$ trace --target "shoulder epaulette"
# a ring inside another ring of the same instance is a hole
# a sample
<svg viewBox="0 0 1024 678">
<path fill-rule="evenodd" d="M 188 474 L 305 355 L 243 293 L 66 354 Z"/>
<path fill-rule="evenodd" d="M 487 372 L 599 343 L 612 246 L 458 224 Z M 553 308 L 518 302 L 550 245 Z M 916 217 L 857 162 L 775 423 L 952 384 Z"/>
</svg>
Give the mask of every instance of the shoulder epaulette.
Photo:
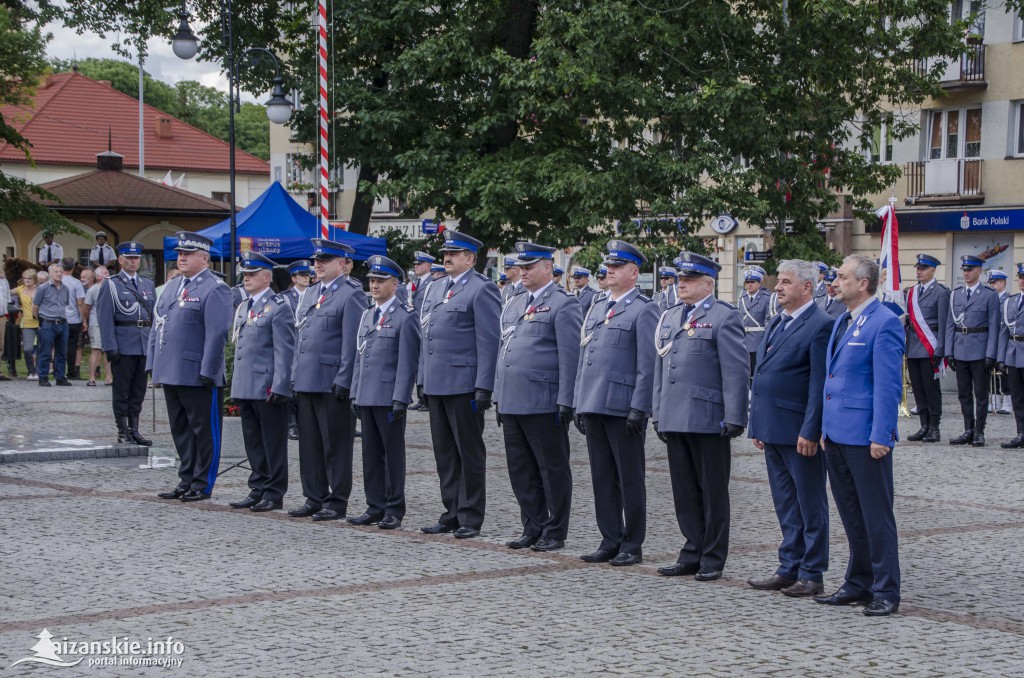
<svg viewBox="0 0 1024 678">
<path fill-rule="evenodd" d="M 345 283 L 349 284 L 352 287 L 358 289 L 362 289 L 362 288 L 361 284 L 357 282 L 350 277 L 345 279 Z"/>
<path fill-rule="evenodd" d="M 473 271 L 476 278 L 484 281 L 490 282 L 493 282 L 489 277 L 477 271 Z"/>
<path fill-rule="evenodd" d="M 949 291 L 950 288 L 940 282 L 938 282 L 936 283 L 938 287 L 947 291 Z"/>
<path fill-rule="evenodd" d="M 652 299 L 644 294 L 641 293 L 636 296 L 635 301 L 642 301 L 645 303 L 651 302 L 653 300 Z"/>
<path fill-rule="evenodd" d="M 718 303 L 723 305 L 733 310 L 738 310 L 736 306 L 728 302 L 722 300 L 718 300 Z"/>
<path fill-rule="evenodd" d="M 965 288 L 962 284 L 961 286 L 957 286 L 953 291 L 956 291 L 965 289 Z"/>
<path fill-rule="evenodd" d="M 272 296 L 272 300 L 279 304 L 283 304 L 285 300 L 285 298 L 280 294 L 276 294 Z"/>
<path fill-rule="evenodd" d="M 560 286 L 556 286 L 556 290 L 561 293 L 565 296 L 574 296 L 568 291 L 564 288 Z"/>
</svg>

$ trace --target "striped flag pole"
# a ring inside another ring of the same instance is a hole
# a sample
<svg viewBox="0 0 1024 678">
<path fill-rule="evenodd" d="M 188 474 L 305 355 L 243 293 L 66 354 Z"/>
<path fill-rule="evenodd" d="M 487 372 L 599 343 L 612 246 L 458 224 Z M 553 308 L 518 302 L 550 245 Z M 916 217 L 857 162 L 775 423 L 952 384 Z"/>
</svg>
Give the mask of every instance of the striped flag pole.
<svg viewBox="0 0 1024 678">
<path fill-rule="evenodd" d="M 882 244 L 879 260 L 881 270 L 885 272 L 885 280 L 880 286 L 881 301 L 900 316 L 904 313 L 899 260 L 898 222 L 895 211 L 896 198 L 892 197 L 889 203 L 876 211 L 876 215 L 881 218 L 883 223 Z"/>
<path fill-rule="evenodd" d="M 327 75 L 327 9 L 326 0 L 318 0 L 318 53 L 320 134 L 319 139 L 320 169 L 320 206 L 321 210 L 320 225 L 320 236 L 325 239 L 329 238 L 329 184 L 328 139 Z"/>
</svg>

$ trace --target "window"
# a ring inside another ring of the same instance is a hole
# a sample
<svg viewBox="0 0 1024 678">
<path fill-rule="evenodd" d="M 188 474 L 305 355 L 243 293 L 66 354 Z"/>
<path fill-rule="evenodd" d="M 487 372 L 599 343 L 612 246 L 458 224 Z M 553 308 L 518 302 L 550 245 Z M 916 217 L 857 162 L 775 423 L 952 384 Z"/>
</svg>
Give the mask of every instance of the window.
<svg viewBox="0 0 1024 678">
<path fill-rule="evenodd" d="M 893 159 L 893 142 L 889 122 L 883 122 L 880 126 L 872 129 L 872 138 L 869 153 L 869 158 L 871 162 L 884 164 L 891 163 Z"/>
<path fill-rule="evenodd" d="M 1020 41 L 1024 40 L 1024 14 L 1020 14 L 1015 17 L 1014 22 L 1013 41 Z"/>
<path fill-rule="evenodd" d="M 1015 102 L 1014 106 L 1015 110 L 1015 115 L 1011 117 L 1014 125 L 1013 132 L 1013 139 L 1012 154 L 1019 157 L 1024 156 L 1024 102 Z"/>
<path fill-rule="evenodd" d="M 230 202 L 230 192 L 220 191 L 211 191 L 211 198 L 222 202 L 226 204 Z"/>
<path fill-rule="evenodd" d="M 981 153 L 982 112 L 981 108 L 930 111 L 929 115 L 928 136 L 929 144 L 927 149 L 928 159 L 932 160 L 964 158 L 979 158 Z"/>
</svg>

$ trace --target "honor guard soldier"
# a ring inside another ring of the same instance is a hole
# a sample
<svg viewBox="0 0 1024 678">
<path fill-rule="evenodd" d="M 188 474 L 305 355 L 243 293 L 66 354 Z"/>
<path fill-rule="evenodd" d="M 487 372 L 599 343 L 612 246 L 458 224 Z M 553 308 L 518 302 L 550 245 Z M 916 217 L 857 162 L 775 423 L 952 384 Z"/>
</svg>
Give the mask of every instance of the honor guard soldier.
<svg viewBox="0 0 1024 678">
<path fill-rule="evenodd" d="M 766 272 L 759 266 L 750 266 L 744 273 L 744 283 L 745 293 L 740 295 L 738 307 L 742 317 L 742 322 L 745 334 L 745 344 L 749 357 L 749 373 L 752 379 L 758 348 L 764 335 L 768 320 L 767 314 L 771 294 L 761 286 Z"/>
<path fill-rule="evenodd" d="M 1017 264 L 1018 287 L 1022 292 L 1007 297 L 1002 306 L 998 353 L 997 358 L 1002 368 L 1006 371 L 1013 411 L 1015 419 L 1017 436 L 1001 445 L 1003 449 L 1024 448 L 1024 264 Z"/>
<path fill-rule="evenodd" d="M 971 445 L 979 448 L 985 445 L 984 433 L 988 406 L 990 375 L 995 365 L 998 351 L 998 330 L 1000 319 L 998 296 L 994 290 L 980 283 L 982 260 L 974 255 L 963 255 L 960 261 L 965 283 L 950 294 L 949 313 L 943 347 L 950 365 L 956 374 L 958 396 L 964 421 L 964 434 L 950 440 L 951 445 Z"/>
<path fill-rule="evenodd" d="M 134 442 L 147 447 L 153 443 L 139 433 L 139 419 L 147 388 L 146 359 L 156 298 L 154 282 L 138 274 L 143 247 L 140 242 L 126 242 L 118 246 L 118 260 L 121 271 L 108 279 L 99 290 L 95 307 L 101 335 L 100 345 L 104 348 L 113 375 L 112 402 L 119 442 Z"/>
<path fill-rule="evenodd" d="M 519 267 L 517 260 L 514 256 L 506 256 L 504 259 L 504 271 L 507 277 L 509 283 L 505 288 L 501 290 L 501 299 L 503 308 L 512 297 L 522 292 L 523 286 L 521 281 L 522 273 Z"/>
<path fill-rule="evenodd" d="M 553 265 L 553 278 L 557 286 L 562 286 L 562 282 L 563 278 L 565 272 L 563 267 L 557 264 Z"/>
<path fill-rule="evenodd" d="M 656 327 L 655 342 L 657 354 L 653 391 L 653 419 L 656 433 L 667 446 L 675 510 L 679 528 L 686 541 L 675 564 L 658 569 L 665 576 L 695 575 L 697 581 L 712 581 L 721 578 L 728 551 L 730 512 L 728 486 L 731 464 L 731 440 L 741 434 L 748 423 L 748 383 L 750 359 L 746 349 L 743 319 L 735 307 L 714 298 L 715 281 L 722 266 L 710 259 L 687 251 L 678 258 L 680 303 L 663 314 Z"/>
<path fill-rule="evenodd" d="M 946 328 L 949 318 L 950 289 L 935 279 L 936 268 L 941 263 L 936 257 L 918 253 L 915 268 L 918 284 L 906 290 L 906 348 L 907 366 L 921 427 L 918 431 L 907 436 L 908 441 L 935 443 L 941 441 L 940 426 L 942 411 L 942 397 L 938 380 L 945 350 Z"/>
<path fill-rule="evenodd" d="M 575 286 L 574 294 L 578 299 L 582 312 L 586 313 L 593 301 L 596 295 L 595 290 L 589 286 L 591 271 L 582 267 L 574 267 L 572 274 L 573 282 Z"/>
<path fill-rule="evenodd" d="M 95 234 L 96 245 L 91 249 L 89 257 L 90 264 L 94 267 L 105 266 L 109 266 L 114 260 L 116 255 L 114 249 L 108 244 L 105 232 L 100 231 Z"/>
<path fill-rule="evenodd" d="M 355 426 L 351 410 L 350 393 L 356 350 L 356 339 L 361 316 L 366 307 L 366 298 L 359 283 L 343 274 L 345 260 L 351 261 L 352 248 L 345 244 L 322 239 L 312 239 L 313 259 L 319 284 L 306 291 L 307 302 L 297 325 L 297 339 L 292 372 L 292 390 L 296 394 L 298 414 L 300 477 L 305 503 L 287 513 L 293 517 L 311 517 L 315 521 L 339 520 L 345 517 L 352 484 L 352 462 Z"/>
<path fill-rule="evenodd" d="M 608 242 L 604 263 L 607 267 L 608 296 L 592 304 L 582 326 L 579 364 L 574 395 L 575 425 L 586 438 L 594 491 L 596 519 L 602 540 L 596 551 L 580 557 L 584 562 L 608 562 L 622 567 L 642 563 L 642 547 L 646 534 L 645 441 L 647 422 L 650 416 L 655 357 L 653 338 L 658 316 L 657 306 L 636 288 L 637 279 L 647 259 L 637 248 L 619 239 Z"/>
<path fill-rule="evenodd" d="M 483 439 L 484 411 L 491 407 L 499 340 L 501 303 L 498 288 L 489 278 L 473 270 L 482 242 L 458 231 L 445 230 L 442 251 L 448 278 L 430 285 L 422 308 L 421 323 L 423 333 L 418 379 L 418 395 L 424 396 L 429 410 L 432 444 L 440 480 L 441 499 L 445 510 L 435 524 L 420 529 L 429 534 L 454 532 L 457 538 L 471 538 L 478 535 L 484 519 L 486 498 L 485 481 L 486 450 Z"/>
<path fill-rule="evenodd" d="M 578 299 L 554 284 L 552 272 L 555 248 L 520 241 L 516 245 L 525 293 L 514 297 L 508 306 L 514 321 L 503 328 L 495 382 L 495 401 L 498 423 L 503 429 L 508 468 L 512 488 L 520 508 L 523 531 L 519 538 L 506 543 L 509 548 L 518 549 L 529 547 L 536 551 L 554 551 L 564 547 L 569 525 L 572 493 L 568 428 L 573 418 L 573 393 L 578 365 L 582 311 Z"/>
<path fill-rule="evenodd" d="M 288 482 L 288 452 L 287 405 L 291 391 L 290 384 L 296 332 L 290 303 L 284 295 L 275 293 L 269 288 L 273 275 L 274 262 L 257 252 L 243 252 L 239 269 L 243 276 L 243 284 L 248 298 L 236 311 L 234 325 L 235 348 L 231 390 L 231 396 L 239 410 L 244 444 L 251 471 L 248 481 L 249 494 L 244 500 L 229 503 L 232 508 L 263 512 L 281 509 Z"/>
<path fill-rule="evenodd" d="M 828 315 L 834 319 L 840 317 L 846 312 L 846 308 L 838 297 L 838 290 L 835 284 L 836 283 L 837 273 L 835 267 L 830 267 L 828 272 L 825 274 L 826 292 L 826 296 L 821 304 L 820 298 L 816 302 Z"/>
<path fill-rule="evenodd" d="M 405 497 L 406 451 L 405 444 L 406 416 L 416 379 L 420 348 L 420 322 L 413 310 L 397 301 L 396 292 L 403 273 L 399 265 L 387 257 L 376 255 L 367 260 L 370 292 L 374 305 L 363 312 L 358 330 L 357 351 L 352 384 L 353 411 L 361 421 L 363 473 L 367 509 L 361 516 L 348 518 L 348 522 L 355 525 L 377 524 L 380 529 L 400 528 L 406 509 Z"/>
<path fill-rule="evenodd" d="M 157 496 L 190 502 L 208 499 L 213 489 L 217 474 L 221 447 L 222 389 L 225 384 L 225 349 L 232 318 L 231 291 L 208 268 L 212 241 L 204 236 L 190 232 L 178 232 L 177 267 L 182 273 L 160 297 L 154 309 L 154 325 L 149 336 L 146 370 L 151 371 L 153 382 L 163 386 L 171 432 L 180 461 L 179 482 L 175 489 Z"/>
<path fill-rule="evenodd" d="M 289 265 L 288 270 L 293 285 L 281 294 L 289 301 L 290 307 L 294 318 L 298 310 L 300 300 L 303 294 L 309 286 L 312 273 L 312 266 L 309 260 L 298 260 Z"/>
<path fill-rule="evenodd" d="M 660 290 L 654 295 L 653 299 L 656 303 L 660 313 L 662 313 L 675 304 L 678 300 L 677 295 L 678 276 L 675 268 L 671 267 L 659 267 L 659 274 Z"/>
<path fill-rule="evenodd" d="M 419 314 L 426 289 L 432 279 L 431 274 L 431 265 L 435 263 L 436 259 L 432 256 L 425 252 L 419 251 L 414 252 L 414 260 L 413 271 L 415 275 L 415 279 L 411 282 L 410 288 L 412 296 L 412 304 L 417 314 Z"/>
<path fill-rule="evenodd" d="M 991 376 L 989 405 L 988 412 L 993 413 L 1012 413 L 1010 402 L 1009 388 L 1006 373 L 998 369 Z M 998 293 L 999 308 L 1001 313 L 1008 294 L 1007 289 L 1007 275 L 1004 271 L 997 269 L 989 270 L 988 285 Z"/>
</svg>

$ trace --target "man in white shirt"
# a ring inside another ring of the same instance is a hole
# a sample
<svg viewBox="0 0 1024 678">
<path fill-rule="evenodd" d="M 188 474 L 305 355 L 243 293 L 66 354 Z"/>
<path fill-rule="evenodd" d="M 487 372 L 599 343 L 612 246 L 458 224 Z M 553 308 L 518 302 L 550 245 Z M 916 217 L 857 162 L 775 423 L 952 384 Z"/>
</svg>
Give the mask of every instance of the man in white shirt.
<svg viewBox="0 0 1024 678">
<path fill-rule="evenodd" d="M 106 266 L 110 266 L 116 262 L 116 254 L 113 248 L 108 244 L 105 232 L 101 231 L 96 233 L 95 239 L 97 244 L 91 250 L 89 258 L 90 263 L 93 267 Z"/>
<path fill-rule="evenodd" d="M 37 262 L 42 265 L 44 269 L 52 263 L 60 263 L 63 258 L 63 247 L 53 241 L 53 233 L 49 231 L 43 231 L 43 238 L 44 242 L 38 251 Z"/>
</svg>

